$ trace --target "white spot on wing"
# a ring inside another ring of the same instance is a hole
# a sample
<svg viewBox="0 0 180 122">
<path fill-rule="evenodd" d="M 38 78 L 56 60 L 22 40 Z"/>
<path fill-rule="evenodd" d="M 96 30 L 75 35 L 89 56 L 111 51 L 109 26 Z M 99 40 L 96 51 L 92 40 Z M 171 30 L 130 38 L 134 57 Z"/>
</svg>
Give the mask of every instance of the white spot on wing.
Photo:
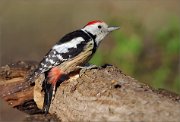
<svg viewBox="0 0 180 122">
<path fill-rule="evenodd" d="M 53 52 L 54 56 L 56 53 L 54 50 Z"/>
<path fill-rule="evenodd" d="M 81 37 L 77 37 L 77 38 L 71 40 L 71 41 L 64 43 L 60 45 L 56 45 L 52 48 L 54 49 L 59 53 L 67 53 L 69 48 L 77 48 L 77 45 L 81 43 L 82 41 L 86 41 Z"/>
<path fill-rule="evenodd" d="M 56 62 L 51 59 L 48 61 L 52 64 L 53 64 L 55 63 Z"/>
<path fill-rule="evenodd" d="M 56 56 L 57 55 L 52 55 L 52 58 L 55 58 Z"/>
<path fill-rule="evenodd" d="M 57 56 L 60 60 L 64 60 L 62 56 L 61 55 L 57 55 Z"/>
</svg>

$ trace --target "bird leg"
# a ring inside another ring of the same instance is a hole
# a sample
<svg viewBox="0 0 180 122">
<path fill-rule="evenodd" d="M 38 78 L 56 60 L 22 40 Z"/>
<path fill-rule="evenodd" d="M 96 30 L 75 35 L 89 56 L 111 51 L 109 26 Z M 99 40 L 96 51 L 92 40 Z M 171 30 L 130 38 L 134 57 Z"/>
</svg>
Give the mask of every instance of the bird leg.
<svg viewBox="0 0 180 122">
<path fill-rule="evenodd" d="M 81 77 L 86 71 L 87 70 L 99 68 L 99 67 L 93 64 L 86 63 L 84 66 L 77 66 L 77 68 L 80 68 L 79 76 Z"/>
</svg>

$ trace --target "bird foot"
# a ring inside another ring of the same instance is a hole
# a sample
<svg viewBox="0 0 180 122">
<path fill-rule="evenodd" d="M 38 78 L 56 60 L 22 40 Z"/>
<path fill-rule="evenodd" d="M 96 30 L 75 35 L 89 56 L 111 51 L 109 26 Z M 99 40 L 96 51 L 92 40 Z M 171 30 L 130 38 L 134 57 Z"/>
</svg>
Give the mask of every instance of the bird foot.
<svg viewBox="0 0 180 122">
<path fill-rule="evenodd" d="M 78 66 L 79 69 L 80 67 L 80 71 L 79 75 L 80 77 L 88 70 L 98 68 L 98 66 L 91 64 L 87 64 L 83 66 Z"/>
</svg>

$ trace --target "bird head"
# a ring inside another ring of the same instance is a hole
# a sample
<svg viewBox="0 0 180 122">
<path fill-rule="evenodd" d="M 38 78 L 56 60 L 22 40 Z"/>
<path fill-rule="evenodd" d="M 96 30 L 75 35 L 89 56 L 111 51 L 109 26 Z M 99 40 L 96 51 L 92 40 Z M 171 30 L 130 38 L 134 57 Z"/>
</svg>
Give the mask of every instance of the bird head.
<svg viewBox="0 0 180 122">
<path fill-rule="evenodd" d="M 120 28 L 120 27 L 111 26 L 111 27 L 106 24 L 105 22 L 97 20 L 93 21 L 92 21 L 86 24 L 82 30 L 91 34 L 95 37 L 95 40 L 98 45 L 104 38 L 105 37 L 111 32 Z"/>
</svg>

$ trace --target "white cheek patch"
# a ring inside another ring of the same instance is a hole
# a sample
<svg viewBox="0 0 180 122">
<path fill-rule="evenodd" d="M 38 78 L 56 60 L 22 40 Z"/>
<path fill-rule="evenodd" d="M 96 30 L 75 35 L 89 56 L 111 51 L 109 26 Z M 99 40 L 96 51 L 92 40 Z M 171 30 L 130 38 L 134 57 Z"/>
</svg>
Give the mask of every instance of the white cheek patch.
<svg viewBox="0 0 180 122">
<path fill-rule="evenodd" d="M 81 37 L 77 37 L 77 38 L 71 40 L 71 41 L 58 45 L 56 45 L 52 48 L 55 50 L 59 53 L 67 53 L 69 48 L 77 48 L 77 45 L 81 43 L 82 41 L 86 41 Z"/>
</svg>

